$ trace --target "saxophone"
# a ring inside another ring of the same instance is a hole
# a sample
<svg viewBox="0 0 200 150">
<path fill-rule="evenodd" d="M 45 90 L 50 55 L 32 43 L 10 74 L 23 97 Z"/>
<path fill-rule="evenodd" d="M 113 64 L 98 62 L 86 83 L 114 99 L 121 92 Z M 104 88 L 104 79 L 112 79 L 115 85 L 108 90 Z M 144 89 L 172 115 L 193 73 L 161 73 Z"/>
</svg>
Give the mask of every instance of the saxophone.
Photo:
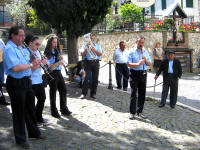
<svg viewBox="0 0 200 150">
<path fill-rule="evenodd" d="M 54 71 L 60 65 L 62 64 L 62 61 L 61 61 L 62 59 L 61 58 L 60 52 L 58 52 L 58 58 L 59 58 L 59 61 L 55 63 L 50 65 L 49 69 L 50 69 L 50 72 Z M 66 71 L 66 65 L 64 63 L 63 65 Z M 65 62 L 64 62 L 65 63 Z"/>
</svg>

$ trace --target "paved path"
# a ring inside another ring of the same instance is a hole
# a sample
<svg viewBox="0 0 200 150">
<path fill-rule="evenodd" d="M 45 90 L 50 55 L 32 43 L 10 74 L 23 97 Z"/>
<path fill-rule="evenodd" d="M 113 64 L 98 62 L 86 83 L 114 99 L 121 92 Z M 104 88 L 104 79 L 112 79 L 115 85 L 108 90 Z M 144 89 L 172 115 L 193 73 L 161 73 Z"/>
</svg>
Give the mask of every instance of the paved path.
<svg viewBox="0 0 200 150">
<path fill-rule="evenodd" d="M 108 77 L 105 71 L 100 70 L 100 79 L 101 83 L 98 88 L 97 100 L 93 100 L 89 96 L 82 100 L 77 98 L 81 93 L 81 89 L 79 89 L 77 84 L 66 82 L 68 93 L 68 107 L 74 114 L 70 117 L 61 116 L 63 117 L 60 119 L 56 119 L 50 116 L 50 108 L 48 88 L 46 90 L 47 100 L 45 104 L 44 114 L 44 118 L 50 122 L 50 125 L 41 128 L 42 133 L 47 136 L 46 140 L 28 140 L 31 145 L 31 150 L 142 150 L 146 149 L 151 150 L 185 149 L 198 150 L 200 149 L 200 114 L 186 108 L 178 106 L 174 109 L 171 109 L 168 105 L 162 109 L 157 107 L 158 105 L 158 101 L 147 100 L 145 104 L 144 114 L 149 118 L 145 120 L 138 118 L 134 120 L 129 120 L 129 103 L 130 93 L 119 90 L 110 90 L 106 88 L 107 86 L 106 81 Z M 0 150 L 20 150 L 15 144 L 13 135 L 11 111 L 10 106 L 0 106 Z M 197 76 L 184 75 L 186 76 L 180 80 L 180 86 L 187 90 L 180 89 L 180 98 L 184 97 L 188 100 L 196 100 L 199 105 L 199 96 L 193 93 L 197 88 L 198 81 Z M 152 85 L 153 80 L 150 82 L 149 78 L 153 77 L 153 74 L 149 74 L 148 85 Z M 159 87 L 155 89 L 157 90 L 156 97 L 159 97 L 160 91 Z M 153 92 L 149 90 L 147 92 L 150 96 Z M 59 101 L 56 102 L 59 109 Z M 191 84 L 191 88 L 187 87 Z"/>
<path fill-rule="evenodd" d="M 158 103 L 157 101 L 146 101 L 145 105 L 144 114 L 149 117 L 146 121 L 139 118 L 135 120 L 129 120 L 129 93 L 117 90 L 109 90 L 102 85 L 100 85 L 98 89 L 97 100 L 94 100 L 88 97 L 82 100 L 76 97 L 80 96 L 81 91 L 75 83 L 67 83 L 68 91 L 68 104 L 69 108 L 74 114 L 70 117 L 63 117 L 60 119 L 56 119 L 50 116 L 49 100 L 48 97 L 45 105 L 44 116 L 51 124 L 48 126 L 41 128 L 42 133 L 47 136 L 47 140 L 28 140 L 31 145 L 31 150 L 136 150 L 142 150 L 147 149 L 151 150 L 176 149 L 192 149 L 196 150 L 200 149 L 200 114 L 185 108 L 178 106 L 174 109 L 172 109 L 168 106 L 162 109 L 157 107 Z M 14 142 L 12 126 L 12 121 L 10 107 L 0 106 L 0 150 L 20 150 L 16 146 Z M 57 104 L 59 106 L 58 101 Z"/>
<path fill-rule="evenodd" d="M 178 101 L 180 104 L 195 110 L 196 111 L 200 112 L 200 94 L 199 90 L 200 84 L 200 76 L 196 74 L 192 73 L 183 73 L 183 75 L 181 79 L 179 81 Z M 155 95 L 153 94 L 155 89 L 150 86 L 153 86 L 155 84 L 155 80 L 154 79 L 155 73 L 149 72 L 151 73 L 148 73 L 147 83 L 147 87 L 150 87 L 152 88 L 147 88 L 147 96 L 156 98 L 156 99 L 160 100 L 162 89 L 162 84 L 156 87 L 155 91 Z M 100 69 L 99 81 L 104 84 L 107 85 L 108 85 L 109 81 L 109 67 L 107 64 L 106 66 Z M 113 64 L 112 67 L 112 81 L 113 87 L 116 87 L 115 73 L 115 69 Z M 163 79 L 161 74 L 160 77 L 158 79 L 156 84 L 157 84 L 161 83 Z M 104 66 L 105 62 L 101 62 L 101 66 Z M 129 85 L 128 91 L 131 92 L 130 87 Z"/>
</svg>

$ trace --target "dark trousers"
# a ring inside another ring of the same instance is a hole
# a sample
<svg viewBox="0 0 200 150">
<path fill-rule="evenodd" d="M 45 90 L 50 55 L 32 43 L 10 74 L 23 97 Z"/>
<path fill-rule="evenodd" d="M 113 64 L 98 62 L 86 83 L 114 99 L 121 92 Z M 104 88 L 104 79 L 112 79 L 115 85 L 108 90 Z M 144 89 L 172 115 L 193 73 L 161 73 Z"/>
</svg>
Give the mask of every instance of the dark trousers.
<svg viewBox="0 0 200 150">
<path fill-rule="evenodd" d="M 146 71 L 142 72 L 144 71 L 134 71 L 133 69 L 129 70 L 131 71 L 130 80 L 131 91 L 130 106 L 130 112 L 131 114 L 142 113 L 144 105 L 146 93 L 146 87 L 147 75 Z M 137 96 L 138 93 L 138 98 Z"/>
<path fill-rule="evenodd" d="M 85 78 L 83 82 L 82 89 L 82 94 L 87 95 L 88 88 L 89 86 L 89 82 L 88 82 L 90 78 L 90 74 L 92 73 L 92 78 L 91 93 L 89 94 L 94 95 L 92 94 L 96 95 L 97 88 L 98 84 L 99 68 L 99 62 L 98 60 L 94 60 L 88 61 L 90 60 L 86 61 L 85 60 L 84 66 L 86 67 L 84 67 L 86 74 Z"/>
<path fill-rule="evenodd" d="M 37 103 L 35 109 L 36 107 L 36 114 L 37 122 L 43 122 L 42 112 L 43 112 L 45 101 L 46 98 L 45 89 L 42 83 L 40 84 L 36 84 L 32 85 L 32 87 L 34 91 L 35 95 L 37 99 Z"/>
<path fill-rule="evenodd" d="M 121 85 L 122 79 L 122 75 L 123 77 L 123 87 L 125 90 L 128 86 L 129 71 L 127 64 L 123 63 L 125 64 L 122 64 L 116 63 L 116 75 L 117 87 L 120 88 L 122 87 L 122 83 Z"/>
<path fill-rule="evenodd" d="M 51 74 L 54 79 L 55 80 L 53 80 L 49 83 L 50 89 L 50 98 L 51 112 L 52 114 L 57 113 L 58 113 L 58 111 L 56 105 L 56 94 L 57 88 L 59 93 L 60 99 L 60 111 L 63 112 L 64 112 L 68 110 L 67 106 L 66 102 L 67 104 L 67 91 L 64 79 L 62 75 L 60 70 L 54 70 Z"/>
<path fill-rule="evenodd" d="M 161 104 L 165 104 L 166 103 L 166 99 L 168 95 L 169 87 L 170 89 L 170 106 L 174 106 L 175 105 L 177 101 L 178 85 L 178 78 L 172 74 L 170 76 L 170 74 L 164 77 L 166 78 L 163 78 L 163 87 L 162 91 Z"/>
<path fill-rule="evenodd" d="M 37 137 L 41 134 L 36 124 L 35 110 L 35 106 L 34 93 L 31 87 L 31 81 L 29 78 L 17 79 L 16 79 L 9 76 L 7 77 L 6 86 L 7 90 L 11 100 L 11 104 L 13 121 L 13 126 L 16 143 L 21 143 L 26 142 L 26 138 L 25 125 L 26 124 L 27 129 L 29 138 L 30 137 Z"/>
</svg>

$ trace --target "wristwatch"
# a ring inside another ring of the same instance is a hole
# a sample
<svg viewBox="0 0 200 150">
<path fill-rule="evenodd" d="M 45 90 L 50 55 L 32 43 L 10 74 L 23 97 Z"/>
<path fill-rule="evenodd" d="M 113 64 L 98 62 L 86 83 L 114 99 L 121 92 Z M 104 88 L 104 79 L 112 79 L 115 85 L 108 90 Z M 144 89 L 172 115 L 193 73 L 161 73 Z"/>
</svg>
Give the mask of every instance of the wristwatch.
<svg viewBox="0 0 200 150">
<path fill-rule="evenodd" d="M 30 68 L 34 67 L 33 66 L 32 62 L 31 64 L 30 62 Z"/>
</svg>

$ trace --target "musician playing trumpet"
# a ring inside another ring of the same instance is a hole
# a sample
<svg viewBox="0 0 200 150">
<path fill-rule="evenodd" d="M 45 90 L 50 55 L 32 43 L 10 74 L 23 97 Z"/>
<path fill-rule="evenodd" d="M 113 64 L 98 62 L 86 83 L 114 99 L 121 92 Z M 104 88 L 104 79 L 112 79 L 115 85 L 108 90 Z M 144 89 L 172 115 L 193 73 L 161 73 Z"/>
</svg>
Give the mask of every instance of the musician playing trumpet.
<svg viewBox="0 0 200 150">
<path fill-rule="evenodd" d="M 60 110 L 62 115 L 67 115 L 68 117 L 71 113 L 68 108 L 67 105 L 67 90 L 65 84 L 64 79 L 61 73 L 62 65 L 64 65 L 63 57 L 62 57 L 60 48 L 59 47 L 59 43 L 58 38 L 57 36 L 53 36 L 55 37 L 51 37 L 47 42 L 47 45 L 45 49 L 44 53 L 47 58 L 47 61 L 50 67 L 55 66 L 54 64 L 60 64 L 50 73 L 54 79 L 54 80 L 49 83 L 50 89 L 50 99 L 51 111 L 51 115 L 56 118 L 60 118 L 60 114 L 58 112 L 56 105 L 56 93 L 57 89 L 58 89 L 60 97 Z"/>
<path fill-rule="evenodd" d="M 100 44 L 99 45 L 96 41 L 95 43 L 95 34 L 91 33 L 85 36 L 89 36 L 84 38 L 88 38 L 88 41 L 85 43 L 80 51 L 82 56 L 84 60 L 84 66 L 86 74 L 85 78 L 83 82 L 82 89 L 82 95 L 79 97 L 82 99 L 84 99 L 87 94 L 88 89 L 89 85 L 88 80 L 89 82 L 90 75 L 92 72 L 92 83 L 91 87 L 90 96 L 95 99 L 96 99 L 96 94 L 98 83 L 99 69 L 99 65 L 100 67 L 99 61 L 101 58 L 102 52 Z"/>
</svg>

